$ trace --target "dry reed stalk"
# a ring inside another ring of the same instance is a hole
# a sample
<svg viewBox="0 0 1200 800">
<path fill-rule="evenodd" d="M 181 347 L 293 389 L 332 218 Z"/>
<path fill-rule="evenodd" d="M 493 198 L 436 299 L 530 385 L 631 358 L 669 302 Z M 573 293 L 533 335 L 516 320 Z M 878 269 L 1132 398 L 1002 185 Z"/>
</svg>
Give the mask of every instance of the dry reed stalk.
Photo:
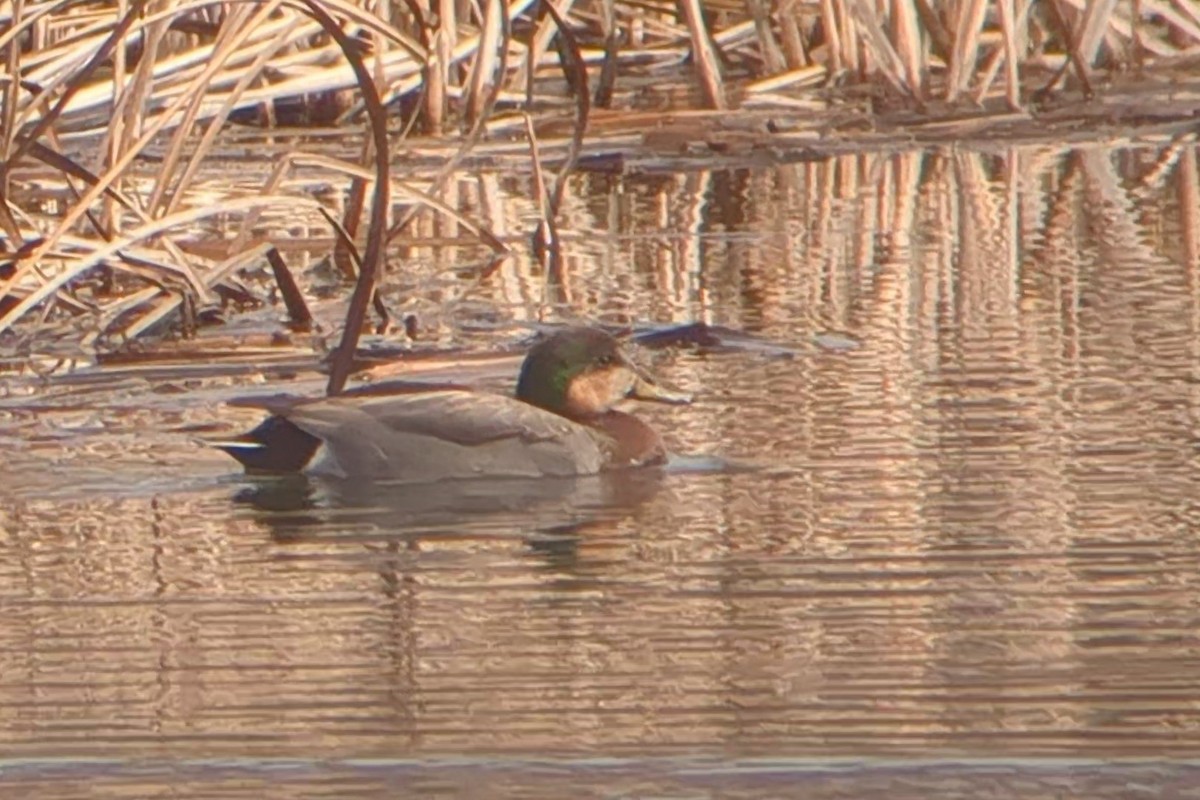
<svg viewBox="0 0 1200 800">
<path fill-rule="evenodd" d="M 827 68 L 831 76 L 838 76 L 845 67 L 841 43 L 842 39 L 841 26 L 835 0 L 820 0 L 821 16 L 822 24 L 826 33 L 825 38 L 827 53 Z"/>
<path fill-rule="evenodd" d="M 588 126 L 591 103 L 587 72 L 577 41 L 564 20 L 552 5 L 546 5 L 547 16 L 555 23 L 560 44 L 561 65 L 568 83 L 574 87 L 576 110 L 573 133 L 564 162 L 555 176 L 552 187 L 548 187 L 543 177 L 541 160 L 537 148 L 532 119 L 526 114 L 526 128 L 531 150 L 533 168 L 535 197 L 539 211 L 539 220 L 533 235 L 533 250 L 549 275 L 560 275 L 563 263 L 560 239 L 557 230 L 557 218 L 560 212 L 568 178 L 576 164 Z"/>
<path fill-rule="evenodd" d="M 504 17 L 504 0 L 483 0 L 483 19 L 481 25 L 482 35 L 472 63 L 469 82 L 464 93 L 464 117 L 468 125 L 474 125 L 481 117 L 494 82 L 501 80 L 500 74 L 501 69 L 500 50 L 507 26 Z"/>
<path fill-rule="evenodd" d="M 756 34 L 759 43 L 763 68 L 770 74 L 776 74 L 787 70 L 787 63 L 781 46 L 776 36 L 770 15 L 770 6 L 763 0 L 746 0 L 746 4 L 753 20 Z"/>
<path fill-rule="evenodd" d="M 707 104 L 711 108 L 720 110 L 727 108 L 724 88 L 715 48 L 703 16 L 703 11 L 698 0 L 677 0 L 680 14 L 686 22 L 691 40 L 693 64 Z"/>
<path fill-rule="evenodd" d="M 777 74 L 770 77 L 747 84 L 745 90 L 748 95 L 758 93 L 775 92 L 781 89 L 819 85 L 828 76 L 825 68 L 821 66 L 810 66 Z"/>
<path fill-rule="evenodd" d="M 965 91 L 972 74 L 972 69 L 976 61 L 987 5 L 986 0 L 965 0 L 960 7 L 955 30 L 947 80 L 946 100 L 953 103 L 961 93 Z"/>
<path fill-rule="evenodd" d="M 306 330 L 311 327 L 313 319 L 299 287 L 291 271 L 277 249 L 273 247 L 267 247 L 265 255 L 272 269 L 273 274 L 293 326 L 299 329 Z"/>
<path fill-rule="evenodd" d="M 1047 5 L 1049 16 L 1053 21 L 1065 43 L 1068 59 L 1045 87 L 1038 92 L 1039 97 L 1045 97 L 1048 93 L 1065 75 L 1069 64 L 1073 66 L 1087 96 L 1092 96 L 1087 64 L 1082 58 L 1070 25 L 1060 9 L 1056 0 Z"/>
<path fill-rule="evenodd" d="M 868 0 L 849 0 L 851 13 L 863 38 L 864 49 L 871 53 L 876 64 L 879 64 L 885 78 L 902 94 L 917 97 L 919 88 L 918 84 L 910 82 L 910 76 L 914 74 L 919 82 L 919 65 L 915 65 L 910 71 L 889 40 L 877 17 L 868 5 Z"/>
<path fill-rule="evenodd" d="M 559 214 L 568 177 L 576 165 L 588 127 L 591 105 L 587 72 L 578 43 L 565 21 L 552 6 L 547 6 L 548 14 L 555 21 L 562 44 L 560 51 L 563 55 L 562 68 L 569 82 L 576 87 L 575 97 L 576 101 L 574 127 L 565 158 L 556 176 L 549 209 L 552 216 Z"/>
<path fill-rule="evenodd" d="M 526 56 L 518 68 L 513 78 L 515 86 L 524 86 L 527 105 L 532 105 L 534 97 L 534 80 L 541 62 L 554 38 L 556 31 L 556 25 L 552 17 L 543 12 L 539 14 L 535 28 L 526 49 Z M 561 0 L 554 8 L 560 16 L 567 16 L 574 4 L 574 0 Z"/>
<path fill-rule="evenodd" d="M 1000 17 L 1003 43 L 1003 47 L 995 50 L 989 59 L 980 77 L 974 99 L 977 104 L 982 104 L 989 91 L 1002 63 L 1005 68 L 1005 100 L 1010 110 L 1021 111 L 1021 103 L 1018 55 L 1022 50 L 1022 44 L 1027 38 L 1024 33 L 1029 11 L 1033 4 L 1033 0 L 1021 0 L 1020 8 L 1014 8 L 1011 0 L 998 0 L 998 12 Z"/>
<path fill-rule="evenodd" d="M 621 39 L 616 17 L 615 0 L 601 0 L 602 8 L 601 27 L 604 37 L 604 58 L 598 78 L 595 82 L 592 102 L 595 107 L 608 108 L 612 107 L 617 76 Z"/>
<path fill-rule="evenodd" d="M 1088 4 L 1077 39 L 1077 53 L 1085 64 L 1090 65 L 1094 63 L 1103 38 L 1109 30 L 1112 16 L 1117 4 L 1117 0 L 1094 0 Z"/>
<path fill-rule="evenodd" d="M 1184 263 L 1192 284 L 1192 297 L 1198 297 L 1197 290 L 1200 286 L 1200 164 L 1198 159 L 1196 146 L 1193 142 L 1190 146 L 1184 148 L 1176 174 L 1176 191 L 1180 208 Z M 1193 330 L 1200 330 L 1200 309 L 1194 309 Z"/>
<path fill-rule="evenodd" d="M 924 76 L 928 69 L 928 61 L 925 49 L 922 44 L 917 12 L 912 4 L 903 0 L 893 0 L 890 7 L 891 39 L 895 41 L 895 49 L 903 67 L 907 85 L 918 100 L 924 95 Z"/>
<path fill-rule="evenodd" d="M 862 63 L 862 54 L 859 39 L 859 32 L 855 23 L 855 15 L 851 8 L 846 7 L 845 0 L 840 0 L 837 6 L 839 22 L 837 29 L 842 38 L 840 46 L 842 51 L 846 69 L 858 79 L 865 78 L 867 71 Z"/>
<path fill-rule="evenodd" d="M 554 228 L 554 222 L 549 211 L 549 195 L 538 148 L 538 142 L 532 119 L 529 115 L 525 115 L 528 145 L 530 152 L 532 192 L 538 216 L 538 220 L 533 238 L 533 252 L 535 258 L 547 272 L 552 268 L 551 261 L 559 251 L 557 239 Z"/>
<path fill-rule="evenodd" d="M 337 44 L 357 76 L 361 94 L 370 122 L 370 129 L 375 158 L 375 181 L 366 249 L 347 311 L 341 341 L 331 357 L 327 395 L 340 395 L 348 378 L 367 309 L 384 268 L 384 253 L 390 192 L 390 164 L 386 116 L 377 87 L 353 43 L 316 0 L 303 0 L 312 14 Z"/>
<path fill-rule="evenodd" d="M 333 263 L 339 268 L 345 278 L 354 280 L 360 267 L 357 255 L 353 250 L 353 241 L 357 235 L 363 211 L 366 206 L 367 193 L 371 183 L 369 175 L 351 178 L 351 183 L 347 191 L 347 199 L 341 222 L 337 226 L 338 233 L 332 256 Z M 360 163 L 365 167 L 369 162 L 372 152 L 368 141 L 363 141 L 360 154 Z"/>
<path fill-rule="evenodd" d="M 777 12 L 773 16 L 773 20 L 780 28 L 781 45 L 785 56 L 787 68 L 793 70 L 803 68 L 810 64 L 810 60 L 800 28 L 800 24 L 796 10 L 799 0 L 783 0 L 779 4 Z"/>
<path fill-rule="evenodd" d="M 282 29 L 256 55 L 240 79 L 227 94 L 222 104 L 208 121 L 200 138 L 195 144 L 185 167 L 174 181 L 176 187 L 189 186 L 204 159 L 209 155 L 219 133 L 240 98 L 276 53 L 283 49 L 293 33 L 298 21 L 293 19 L 290 24 Z M 245 41 L 249 33 L 270 20 L 281 3 L 272 1 L 263 3 L 256 10 L 251 7 L 233 7 L 230 12 L 229 23 L 222 26 L 215 43 L 212 64 L 216 69 L 225 64 Z M 202 90 L 206 83 L 202 80 L 196 87 L 197 92 L 180 125 L 174 130 L 161 166 L 161 173 L 165 176 L 173 174 L 185 148 L 189 143 L 191 129 L 200 114 Z M 170 193 L 168 180 L 160 180 L 156 184 L 146 204 L 151 215 L 157 212 L 169 213 L 176 208 L 181 199 L 178 190 Z"/>
<path fill-rule="evenodd" d="M 447 100 L 450 83 L 450 70 L 454 60 L 453 56 L 457 43 L 457 13 L 455 0 L 437 0 L 437 22 L 430 66 L 425 74 L 426 86 L 425 131 L 432 134 L 440 133 L 444 127 L 447 110 Z"/>
</svg>

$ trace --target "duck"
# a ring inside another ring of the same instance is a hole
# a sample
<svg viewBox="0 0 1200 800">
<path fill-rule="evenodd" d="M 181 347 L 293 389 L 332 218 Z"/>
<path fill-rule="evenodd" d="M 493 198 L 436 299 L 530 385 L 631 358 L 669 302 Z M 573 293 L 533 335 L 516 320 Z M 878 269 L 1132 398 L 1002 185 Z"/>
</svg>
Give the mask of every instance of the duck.
<svg viewBox="0 0 1200 800">
<path fill-rule="evenodd" d="M 248 473 L 292 473 L 415 484 L 478 478 L 542 478 L 592 475 L 611 470 L 663 465 L 668 455 L 661 436 L 648 423 L 616 407 L 628 399 L 674 404 L 691 403 L 692 397 L 667 389 L 630 359 L 614 336 L 596 327 L 569 327 L 548 334 L 531 346 L 522 364 L 513 396 L 475 391 L 462 386 L 410 383 L 387 392 L 350 392 L 322 399 L 282 395 L 243 399 L 233 404 L 265 410 L 269 415 L 254 429 L 231 440 L 207 442 L 239 461 Z"/>
</svg>

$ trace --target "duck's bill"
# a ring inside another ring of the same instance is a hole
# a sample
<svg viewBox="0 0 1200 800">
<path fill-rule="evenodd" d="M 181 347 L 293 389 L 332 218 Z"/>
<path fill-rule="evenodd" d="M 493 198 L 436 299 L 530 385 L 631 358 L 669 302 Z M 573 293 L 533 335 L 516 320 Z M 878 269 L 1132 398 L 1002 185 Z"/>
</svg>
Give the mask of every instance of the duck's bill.
<svg viewBox="0 0 1200 800">
<path fill-rule="evenodd" d="M 632 388 L 628 396 L 639 400 L 673 404 L 690 404 L 693 399 L 690 394 L 668 390 L 654 382 L 651 378 L 639 372 Z"/>
</svg>

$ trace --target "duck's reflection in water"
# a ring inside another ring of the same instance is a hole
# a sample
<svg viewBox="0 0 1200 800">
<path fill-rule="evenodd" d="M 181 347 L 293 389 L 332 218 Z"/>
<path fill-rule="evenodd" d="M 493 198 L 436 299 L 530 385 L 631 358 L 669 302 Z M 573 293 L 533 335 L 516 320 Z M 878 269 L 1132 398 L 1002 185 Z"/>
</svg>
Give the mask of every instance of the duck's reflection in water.
<svg viewBox="0 0 1200 800">
<path fill-rule="evenodd" d="M 254 479 L 235 495 L 235 501 L 250 509 L 277 542 L 413 540 L 432 538 L 525 538 L 538 541 L 580 535 L 589 526 L 618 520 L 655 496 L 664 481 L 664 471 L 653 467 L 610 471 L 599 475 L 562 478 L 462 480 L 422 484 L 391 484 L 380 481 L 333 480 L 296 475 Z"/>
</svg>

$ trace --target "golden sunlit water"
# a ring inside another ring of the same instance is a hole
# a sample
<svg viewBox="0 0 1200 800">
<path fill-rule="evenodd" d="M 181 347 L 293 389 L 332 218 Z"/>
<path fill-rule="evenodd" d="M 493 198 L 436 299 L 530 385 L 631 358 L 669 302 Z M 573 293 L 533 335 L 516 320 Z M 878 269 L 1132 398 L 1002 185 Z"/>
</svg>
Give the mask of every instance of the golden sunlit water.
<svg viewBox="0 0 1200 800">
<path fill-rule="evenodd" d="M 41 379 L 14 375 L 0 400 L 0 796 L 393 797 L 816 797 L 1190 797 L 1200 783 L 1200 232 L 1196 145 L 1148 142 L 1137 146 L 869 154 L 757 171 L 579 177 L 563 218 L 569 263 L 558 281 L 516 257 L 483 283 L 419 260 L 443 282 L 416 305 L 455 302 L 429 324 L 443 336 L 512 344 L 538 316 L 659 324 L 700 321 L 746 333 L 750 343 L 648 350 L 639 355 L 664 381 L 698 396 L 692 407 L 642 409 L 679 457 L 667 469 L 569 481 L 413 489 L 249 480 L 193 437 L 243 429 L 254 417 L 223 402 L 261 386 L 248 376 L 157 377 L 91 368 Z M 490 198 L 509 184 L 484 175 L 463 191 Z M 521 207 L 488 205 L 521 232 Z M 313 376 L 282 387 L 319 392 Z"/>
</svg>

